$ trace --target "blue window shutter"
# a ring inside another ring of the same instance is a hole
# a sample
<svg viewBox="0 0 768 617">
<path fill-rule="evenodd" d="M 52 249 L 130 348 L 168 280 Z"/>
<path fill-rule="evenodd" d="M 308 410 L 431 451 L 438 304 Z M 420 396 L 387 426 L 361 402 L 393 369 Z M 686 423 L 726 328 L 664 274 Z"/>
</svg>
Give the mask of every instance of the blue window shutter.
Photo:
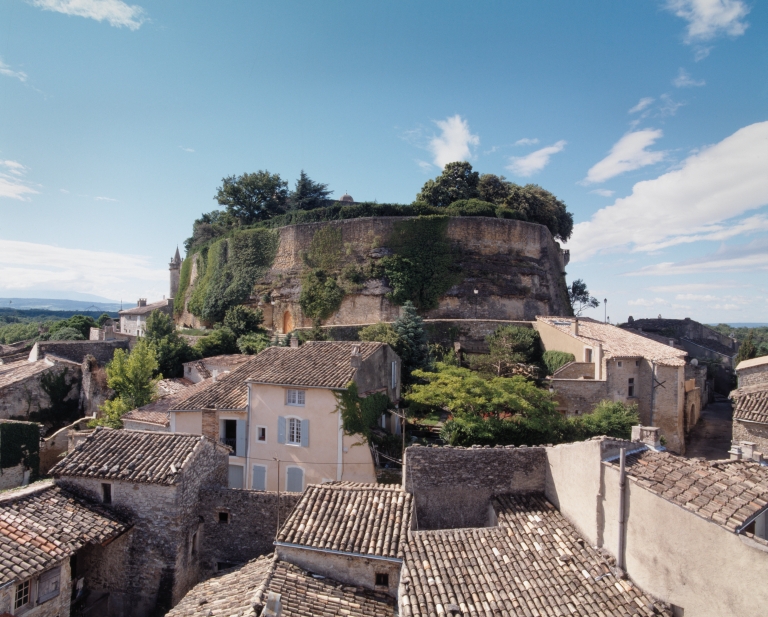
<svg viewBox="0 0 768 617">
<path fill-rule="evenodd" d="M 287 469 L 286 491 L 291 492 L 303 492 L 303 470 L 295 467 L 291 467 Z"/>
<path fill-rule="evenodd" d="M 301 420 L 301 447 L 309 447 L 309 420 Z"/>
<path fill-rule="evenodd" d="M 243 473 L 244 467 L 237 465 L 229 465 L 229 488 L 241 489 L 244 488 L 243 483 Z"/>
<path fill-rule="evenodd" d="M 280 415 L 278 418 L 278 438 L 277 436 L 278 443 L 285 444 L 286 442 L 286 418 Z"/>
<path fill-rule="evenodd" d="M 252 486 L 253 490 L 266 491 L 266 467 L 258 465 L 253 465 L 253 475 Z"/>
<path fill-rule="evenodd" d="M 236 420 L 236 441 L 235 456 L 245 456 L 246 446 L 246 420 Z"/>
</svg>

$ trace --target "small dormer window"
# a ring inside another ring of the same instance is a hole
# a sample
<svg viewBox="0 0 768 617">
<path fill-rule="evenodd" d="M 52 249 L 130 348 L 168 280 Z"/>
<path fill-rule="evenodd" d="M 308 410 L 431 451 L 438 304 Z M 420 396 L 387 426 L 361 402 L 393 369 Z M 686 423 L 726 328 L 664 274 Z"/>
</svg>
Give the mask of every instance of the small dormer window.
<svg viewBox="0 0 768 617">
<path fill-rule="evenodd" d="M 305 390 L 288 389 L 286 392 L 286 404 L 292 406 L 305 406 Z"/>
</svg>

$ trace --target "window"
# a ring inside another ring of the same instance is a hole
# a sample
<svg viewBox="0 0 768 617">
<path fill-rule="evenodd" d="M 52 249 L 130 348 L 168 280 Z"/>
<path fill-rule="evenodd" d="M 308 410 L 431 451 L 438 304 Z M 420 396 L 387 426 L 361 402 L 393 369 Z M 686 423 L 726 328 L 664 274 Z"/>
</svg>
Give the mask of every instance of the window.
<svg viewBox="0 0 768 617">
<path fill-rule="evenodd" d="M 296 418 L 289 418 L 288 421 L 288 426 L 287 443 L 297 445 L 301 445 L 301 421 Z"/>
<path fill-rule="evenodd" d="M 228 524 L 229 522 L 229 513 L 225 511 L 219 511 L 218 514 L 218 522 L 221 524 Z"/>
<path fill-rule="evenodd" d="M 103 483 L 102 486 L 102 499 L 103 503 L 107 504 L 111 504 L 112 502 L 111 484 Z"/>
<path fill-rule="evenodd" d="M 634 397 L 634 378 L 629 378 L 628 381 L 628 397 Z"/>
<path fill-rule="evenodd" d="M 257 440 L 261 442 L 266 442 L 266 438 L 267 432 L 266 427 L 261 426 L 257 426 Z"/>
<path fill-rule="evenodd" d="M 635 366 L 638 367 L 640 366 L 640 361 L 638 360 L 635 361 Z"/>
<path fill-rule="evenodd" d="M 30 589 L 30 581 L 28 580 L 18 585 L 17 584 L 14 608 L 18 609 L 26 605 L 29 601 Z"/>
<path fill-rule="evenodd" d="M 228 482 L 229 488 L 240 489 L 244 488 L 244 467 L 241 465 L 229 465 L 228 474 Z"/>
<path fill-rule="evenodd" d="M 290 389 L 286 391 L 286 404 L 292 406 L 305 406 L 305 390 L 296 390 Z"/>
<path fill-rule="evenodd" d="M 592 361 L 592 349 L 585 349 L 584 352 L 585 362 L 587 363 L 591 363 Z"/>
<path fill-rule="evenodd" d="M 297 467 L 288 467 L 286 471 L 286 490 L 289 492 L 295 492 L 299 493 L 303 491 L 304 473 L 302 469 Z"/>
<path fill-rule="evenodd" d="M 396 389 L 397 385 L 397 363 L 398 362 L 395 361 L 391 362 L 391 387 L 392 389 Z"/>
<path fill-rule="evenodd" d="M 619 368 L 621 368 L 623 364 L 622 365 L 622 361 L 618 361 L 618 363 L 617 363 Z"/>
<path fill-rule="evenodd" d="M 38 584 L 38 603 L 42 603 L 59 595 L 60 589 L 60 578 L 61 572 L 60 568 L 56 568 L 43 573 L 40 577 Z"/>
<path fill-rule="evenodd" d="M 266 489 L 266 474 L 267 470 L 266 466 L 260 465 L 253 465 L 252 486 L 252 490 L 265 491 Z"/>
<path fill-rule="evenodd" d="M 246 424 L 245 420 L 225 419 L 221 420 L 220 433 L 220 442 L 228 446 L 233 449 L 229 456 L 245 456 L 246 436 Z"/>
<path fill-rule="evenodd" d="M 375 573 L 375 587 L 388 587 L 389 585 L 388 573 Z"/>
</svg>

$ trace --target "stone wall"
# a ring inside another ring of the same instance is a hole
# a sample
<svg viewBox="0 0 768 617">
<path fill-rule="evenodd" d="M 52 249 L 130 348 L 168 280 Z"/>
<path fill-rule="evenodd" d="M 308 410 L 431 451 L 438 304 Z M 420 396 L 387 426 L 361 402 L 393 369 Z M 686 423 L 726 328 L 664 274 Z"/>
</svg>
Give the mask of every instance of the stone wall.
<svg viewBox="0 0 768 617">
<path fill-rule="evenodd" d="M 81 371 L 82 375 L 80 389 L 80 408 L 84 415 L 88 416 L 99 414 L 99 409 L 103 404 L 114 392 L 108 387 L 106 371 L 103 364 L 99 364 L 95 357 L 91 356 L 86 356 L 81 365 Z"/>
<path fill-rule="evenodd" d="M 51 355 L 81 364 L 88 355 L 93 356 L 100 365 L 104 365 L 111 360 L 116 349 L 128 350 L 129 346 L 128 341 L 121 340 L 107 341 L 92 341 L 40 341 L 35 344 L 30 353 L 29 360 L 34 361 L 41 359 L 47 355 Z"/>
<path fill-rule="evenodd" d="M 8 385 L 0 390 L 0 419 L 5 419 L 13 417 L 22 418 L 28 418 L 30 413 L 37 412 L 42 408 L 50 407 L 50 399 L 41 386 L 41 379 L 44 374 L 68 371 L 67 381 L 73 386 L 66 400 L 78 399 L 80 395 L 79 386 L 81 372 L 79 366 L 68 362 L 55 362 L 43 369 L 32 374 L 25 378 Z M 46 365 L 46 361 L 41 361 Z"/>
<path fill-rule="evenodd" d="M 768 364 L 764 364 L 748 368 L 744 368 L 737 371 L 738 379 L 738 387 L 740 388 L 757 385 L 768 385 Z"/>
<path fill-rule="evenodd" d="M 253 558 L 270 553 L 274 550 L 273 542 L 278 529 L 277 493 L 224 488 L 207 490 L 202 494 L 198 512 L 203 522 L 201 557 L 201 566 L 207 574 L 215 572 L 219 563 L 244 563 Z M 280 522 L 284 522 L 302 495 L 297 493 L 280 493 Z M 219 513 L 227 513 L 227 522 L 220 521 Z"/>
<path fill-rule="evenodd" d="M 0 468 L 0 491 L 21 486 L 22 486 L 24 480 L 26 468 L 22 463 L 13 467 L 4 468 Z"/>
<path fill-rule="evenodd" d="M 554 379 L 551 384 L 555 391 L 555 398 L 559 411 L 569 417 L 591 413 L 599 402 L 608 398 L 607 382 L 602 380 L 572 379 Z"/>
<path fill-rule="evenodd" d="M 742 422 L 738 420 L 733 420 L 732 427 L 733 427 L 732 440 L 735 444 L 743 441 L 756 443 L 756 450 L 763 453 L 764 457 L 768 459 L 768 425 L 748 422 Z M 723 457 L 727 456 L 724 452 Z"/>
<path fill-rule="evenodd" d="M 89 418 L 83 418 L 57 431 L 50 436 L 42 440 L 40 451 L 40 463 L 39 472 L 41 476 L 47 475 L 49 470 L 59 461 L 62 455 L 68 451 L 69 439 L 69 432 L 73 430 L 77 430 L 81 428 L 86 428 Z"/>
<path fill-rule="evenodd" d="M 414 495 L 415 505 L 413 529 L 439 529 L 486 526 L 489 521 L 489 507 L 491 495 L 499 493 L 519 493 L 545 490 L 546 462 L 545 448 L 539 447 L 530 448 L 509 446 L 461 448 L 457 447 L 432 447 L 410 446 L 405 453 L 405 472 L 403 484 L 405 490 Z"/>
</svg>

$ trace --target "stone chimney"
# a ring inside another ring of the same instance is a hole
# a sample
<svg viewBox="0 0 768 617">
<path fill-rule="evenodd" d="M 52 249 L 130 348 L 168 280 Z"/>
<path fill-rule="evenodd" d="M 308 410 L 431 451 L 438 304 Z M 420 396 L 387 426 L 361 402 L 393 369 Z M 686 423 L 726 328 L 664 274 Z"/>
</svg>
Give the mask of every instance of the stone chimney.
<svg viewBox="0 0 768 617">
<path fill-rule="evenodd" d="M 351 360 L 351 364 L 352 368 L 357 369 L 361 368 L 362 361 L 362 357 L 359 345 L 354 345 L 352 348 Z"/>
<path fill-rule="evenodd" d="M 290 347 L 293 348 L 298 348 L 299 346 L 299 340 L 296 336 L 292 336 L 290 340 Z"/>
<path fill-rule="evenodd" d="M 282 613 L 281 594 L 275 592 L 269 591 L 267 597 L 266 605 L 261 613 L 261 617 L 280 617 Z"/>
<path fill-rule="evenodd" d="M 147 304 L 147 299 L 145 298 L 140 298 L 137 303 L 137 307 L 145 307 Z"/>
<path fill-rule="evenodd" d="M 656 449 L 661 448 L 660 435 L 660 428 L 656 427 L 648 427 L 640 425 L 636 425 L 631 428 L 631 441 L 636 442 L 643 443 Z"/>
<path fill-rule="evenodd" d="M 594 380 L 601 380 L 602 378 L 603 352 L 602 343 L 599 341 L 594 349 L 594 356 L 593 360 L 595 365 L 595 369 Z"/>
<path fill-rule="evenodd" d="M 575 336 L 579 336 L 579 323 L 578 318 L 575 318 L 571 324 L 570 330 L 571 334 Z"/>
</svg>

